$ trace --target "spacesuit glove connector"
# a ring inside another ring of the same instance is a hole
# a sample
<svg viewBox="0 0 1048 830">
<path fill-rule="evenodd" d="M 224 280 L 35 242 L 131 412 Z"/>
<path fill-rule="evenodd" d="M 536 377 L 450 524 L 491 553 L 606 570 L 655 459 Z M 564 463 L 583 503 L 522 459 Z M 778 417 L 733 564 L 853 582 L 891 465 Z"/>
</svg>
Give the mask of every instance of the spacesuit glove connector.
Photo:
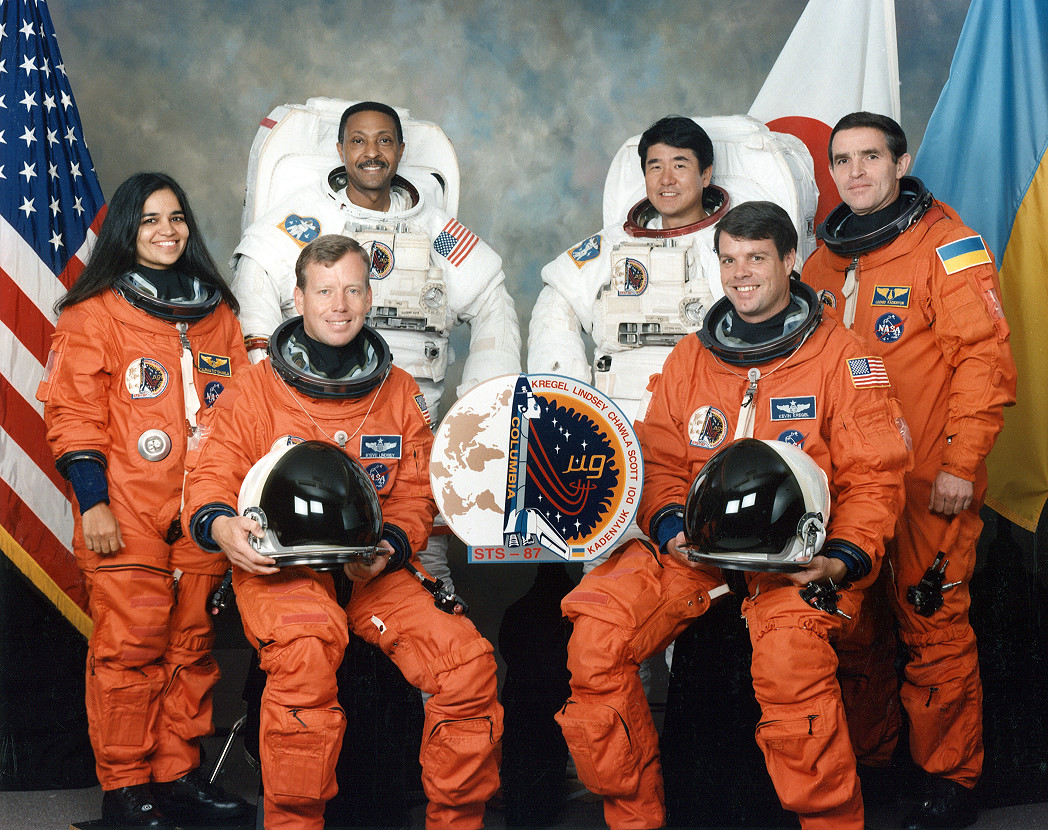
<svg viewBox="0 0 1048 830">
<path fill-rule="evenodd" d="M 81 515 L 95 505 L 101 502 L 110 503 L 105 458 L 93 453 L 74 454 L 68 453 L 60 459 L 57 465 L 60 473 L 71 483 Z"/>
<path fill-rule="evenodd" d="M 232 507 L 222 503 L 210 503 L 200 508 L 193 516 L 189 523 L 190 534 L 196 544 L 204 550 L 210 552 L 219 552 L 221 548 L 211 535 L 211 528 L 214 521 L 221 516 L 236 517 L 237 511 Z"/>
<path fill-rule="evenodd" d="M 411 550 L 408 538 L 404 531 L 395 525 L 388 523 L 383 523 L 382 540 L 387 541 L 393 549 L 383 573 L 390 573 L 403 568 L 411 556 Z"/>
<path fill-rule="evenodd" d="M 650 524 L 651 535 L 657 543 L 661 554 L 668 554 L 668 543 L 684 530 L 683 506 L 678 504 L 671 504 L 659 510 L 652 518 Z"/>
<path fill-rule="evenodd" d="M 872 569 L 872 562 L 869 556 L 860 548 L 856 545 L 843 539 L 832 538 L 827 540 L 819 553 L 824 556 L 838 560 L 844 563 L 847 569 L 847 581 L 852 583 L 861 579 L 869 574 Z"/>
</svg>

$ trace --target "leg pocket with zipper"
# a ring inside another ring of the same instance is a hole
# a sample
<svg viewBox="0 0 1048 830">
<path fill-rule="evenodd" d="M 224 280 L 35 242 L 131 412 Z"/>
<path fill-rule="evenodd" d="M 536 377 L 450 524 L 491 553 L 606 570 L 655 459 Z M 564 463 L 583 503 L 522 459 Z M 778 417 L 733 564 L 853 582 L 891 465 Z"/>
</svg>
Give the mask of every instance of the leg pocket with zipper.
<svg viewBox="0 0 1048 830">
<path fill-rule="evenodd" d="M 618 710 L 606 704 L 582 702 L 570 699 L 555 717 L 561 728 L 575 763 L 579 778 L 591 792 L 602 795 L 622 796 L 634 793 L 639 783 L 638 763 L 626 722 Z"/>
</svg>

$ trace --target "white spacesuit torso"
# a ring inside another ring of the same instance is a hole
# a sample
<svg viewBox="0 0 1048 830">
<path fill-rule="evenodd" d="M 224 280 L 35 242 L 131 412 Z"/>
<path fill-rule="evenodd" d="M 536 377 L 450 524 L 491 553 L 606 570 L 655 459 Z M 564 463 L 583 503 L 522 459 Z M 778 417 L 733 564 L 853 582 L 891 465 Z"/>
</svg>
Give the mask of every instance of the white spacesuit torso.
<svg viewBox="0 0 1048 830">
<path fill-rule="evenodd" d="M 662 231 L 660 216 L 640 217 L 646 202 L 640 203 L 634 211 L 644 224 L 628 223 L 607 228 L 566 251 L 542 270 L 543 290 L 532 316 L 548 319 L 547 303 L 566 304 L 561 313 L 578 318 L 574 337 L 551 336 L 533 337 L 529 345 L 529 371 L 566 374 L 589 382 L 614 399 L 628 417 L 634 418 L 649 375 L 659 371 L 668 353 L 681 337 L 700 328 L 708 307 L 723 295 L 713 243 L 713 227 L 726 210 L 726 196 L 712 216 L 684 231 Z M 592 364 L 586 359 L 578 327 L 592 336 L 595 356 Z"/>
<path fill-rule="evenodd" d="M 234 252 L 235 276 L 232 287 L 241 304 L 241 323 L 246 339 L 266 338 L 282 320 L 294 315 L 294 264 L 302 247 L 321 234 L 335 233 L 353 236 L 372 253 L 372 310 L 367 321 L 382 333 L 394 353 L 394 363 L 416 377 L 432 412 L 437 413 L 447 367 L 454 359 L 447 335 L 458 322 L 471 322 L 471 349 L 464 368 L 461 391 L 490 376 L 519 371 L 519 337 L 514 306 L 505 288 L 500 258 L 486 244 L 444 211 L 430 205 L 407 180 L 394 179 L 389 212 L 379 212 L 359 207 L 348 200 L 344 188 L 336 189 L 342 169 L 335 169 L 326 180 L 297 191 L 250 226 Z"/>
<path fill-rule="evenodd" d="M 800 233 L 799 262 L 814 249 L 814 215 L 817 196 L 811 158 L 802 144 L 791 136 L 770 133 L 765 125 L 743 115 L 694 119 L 707 131 L 714 145 L 714 166 L 711 190 L 720 196 L 707 206 L 708 218 L 685 228 L 663 231 L 661 218 L 644 197 L 644 181 L 636 151 L 640 136 L 634 136 L 621 147 L 608 172 L 604 197 L 605 229 L 570 248 L 541 270 L 543 287 L 533 309 L 528 344 L 528 372 L 564 374 L 593 384 L 611 397 L 631 420 L 637 418 L 649 377 L 658 372 L 678 339 L 699 329 L 712 304 L 722 296 L 717 255 L 713 250 L 714 226 L 732 206 L 755 199 L 769 199 L 785 206 Z M 591 361 L 581 332 L 589 333 L 594 345 Z"/>
</svg>

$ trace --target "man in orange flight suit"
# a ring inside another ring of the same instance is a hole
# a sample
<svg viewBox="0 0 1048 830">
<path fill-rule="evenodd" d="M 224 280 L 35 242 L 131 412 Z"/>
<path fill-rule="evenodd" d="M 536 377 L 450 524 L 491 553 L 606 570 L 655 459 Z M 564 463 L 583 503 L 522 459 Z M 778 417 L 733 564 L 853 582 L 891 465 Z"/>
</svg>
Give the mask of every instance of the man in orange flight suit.
<svg viewBox="0 0 1048 830">
<path fill-rule="evenodd" d="M 637 427 L 646 467 L 639 522 L 661 552 L 645 541 L 632 541 L 591 573 L 562 601 L 562 609 L 575 625 L 568 649 L 572 696 L 557 716 L 583 784 L 604 796 L 605 819 L 611 828 L 653 828 L 666 822 L 658 740 L 637 672 L 640 661 L 670 643 L 726 589 L 726 571 L 687 560 L 682 513 L 688 488 L 707 460 L 735 437 L 779 440 L 800 446 L 828 476 L 833 501 L 826 544 L 808 567 L 798 573 L 747 572 L 737 588 L 748 593 L 743 606 L 753 646 L 752 683 L 763 714 L 756 736 L 783 806 L 798 813 L 804 829 L 861 830 L 864 810 L 836 677 L 837 660 L 831 644 L 851 628 L 847 618 L 814 608 L 801 597 L 799 586 L 831 580 L 841 588 L 839 608 L 854 619 L 861 602 L 861 589 L 872 581 L 902 502 L 901 483 L 909 457 L 901 411 L 888 392 L 889 380 L 862 343 L 832 319 L 823 319 L 815 293 L 791 276 L 798 237 L 787 213 L 772 202 L 749 202 L 732 209 L 718 224 L 715 237 L 725 297 L 712 308 L 700 334 L 683 338 L 649 386 L 650 400 Z"/>
<path fill-rule="evenodd" d="M 296 307 L 303 316 L 283 322 L 270 339 L 270 358 L 245 370 L 228 388 L 205 425 L 211 432 L 196 458 L 187 459 L 186 531 L 205 549 L 221 549 L 233 564 L 234 584 L 245 630 L 268 676 L 261 712 L 260 744 L 266 828 L 322 828 L 325 803 L 337 793 L 335 770 L 346 718 L 338 704 L 335 674 L 348 641 L 347 625 L 366 641 L 383 649 L 411 683 L 429 694 L 420 758 L 428 804 L 427 827 L 481 828 L 485 804 L 498 788 L 497 762 L 503 712 L 497 701 L 493 648 L 465 617 L 442 612 L 404 565 L 409 560 L 418 568 L 417 551 L 426 544 L 435 511 L 428 475 L 432 436 L 425 401 L 411 376 L 392 365 L 388 345 L 363 322 L 371 303 L 368 255 L 351 237 L 321 236 L 304 248 L 297 263 Z M 273 447 L 302 439 L 338 444 L 364 467 L 377 490 L 384 523 L 379 555 L 371 566 L 359 561 L 345 566 L 353 591 L 345 610 L 336 600 L 332 575 L 301 566 L 280 568 L 248 545 L 248 533 L 261 538 L 264 530 L 253 519 L 236 515 L 237 493 L 250 467 Z"/>
<path fill-rule="evenodd" d="M 831 170 L 843 202 L 818 230 L 826 244 L 805 263 L 804 278 L 885 363 L 913 432 L 915 466 L 906 478 L 906 506 L 888 550 L 893 583 L 887 591 L 909 656 L 901 696 L 910 724 L 910 746 L 914 761 L 928 773 L 919 804 L 903 825 L 909 828 L 969 826 L 977 815 L 971 791 L 980 776 L 983 757 L 981 715 L 982 696 L 974 634 L 968 622 L 969 592 L 987 477 L 984 461 L 1002 427 L 1003 407 L 1014 402 L 1016 376 L 992 258 L 981 237 L 965 225 L 951 208 L 933 199 L 919 180 L 904 175 L 910 162 L 904 133 L 894 120 L 862 111 L 844 117 L 833 129 L 829 150 Z M 912 586 L 918 586 L 940 551 L 948 563 L 941 581 L 955 586 L 939 593 L 907 599 Z M 886 712 L 891 688 L 867 689 L 859 702 Z M 890 759 L 893 735 L 875 756 Z"/>
</svg>

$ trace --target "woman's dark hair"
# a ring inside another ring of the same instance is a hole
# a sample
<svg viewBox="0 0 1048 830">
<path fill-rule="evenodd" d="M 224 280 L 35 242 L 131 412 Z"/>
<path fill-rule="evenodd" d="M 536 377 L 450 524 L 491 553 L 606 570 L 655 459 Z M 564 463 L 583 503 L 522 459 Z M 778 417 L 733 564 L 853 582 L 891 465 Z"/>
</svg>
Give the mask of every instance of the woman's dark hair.
<svg viewBox="0 0 1048 830">
<path fill-rule="evenodd" d="M 178 261 L 179 270 L 209 286 L 216 288 L 235 313 L 239 313 L 239 303 L 219 271 L 202 238 L 185 192 L 173 178 L 161 172 L 142 172 L 131 176 L 119 186 L 108 203 L 107 212 L 91 255 L 83 271 L 70 290 L 55 303 L 57 313 L 103 292 L 114 284 L 119 277 L 133 270 L 137 263 L 136 254 L 137 238 L 145 201 L 156 191 L 170 189 L 174 194 L 183 212 L 189 232 L 186 248 Z"/>
</svg>

